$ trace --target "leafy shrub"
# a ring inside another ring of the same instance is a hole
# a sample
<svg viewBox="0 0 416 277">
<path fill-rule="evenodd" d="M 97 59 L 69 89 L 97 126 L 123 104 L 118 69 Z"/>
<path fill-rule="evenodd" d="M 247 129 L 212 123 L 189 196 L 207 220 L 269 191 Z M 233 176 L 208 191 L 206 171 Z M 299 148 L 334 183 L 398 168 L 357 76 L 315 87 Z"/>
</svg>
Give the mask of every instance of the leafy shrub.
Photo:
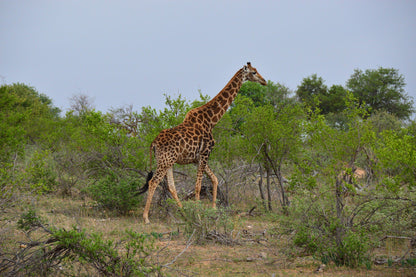
<svg viewBox="0 0 416 277">
<path fill-rule="evenodd" d="M 183 203 L 183 208 L 179 210 L 179 216 L 184 222 L 185 229 L 184 232 L 187 236 L 192 236 L 197 244 L 203 244 L 210 240 L 213 240 L 220 243 L 229 244 L 235 243 L 231 236 L 232 232 L 234 229 L 235 223 L 233 219 L 229 216 L 224 208 L 217 208 L 219 209 L 210 208 L 198 201 L 188 201 Z"/>
<path fill-rule="evenodd" d="M 101 205 L 105 208 L 110 210 L 115 211 L 121 214 L 125 214 L 136 207 L 140 204 L 142 197 L 137 195 L 137 189 L 141 182 L 136 179 L 128 177 L 119 177 L 114 173 L 112 173 L 97 181 L 86 189 L 90 196 Z"/>
<path fill-rule="evenodd" d="M 295 231 L 296 232 L 293 238 L 293 244 L 302 248 L 305 252 L 314 256 L 319 259 L 324 263 L 333 262 L 338 266 L 344 266 L 355 267 L 369 264 L 370 260 L 369 251 L 372 246 L 370 239 L 370 231 L 361 226 L 350 226 L 346 224 L 341 224 L 335 213 L 333 206 L 330 204 L 333 200 L 331 194 L 326 194 L 319 198 L 309 199 L 302 196 L 299 198 L 294 198 L 291 205 L 289 215 L 282 217 L 282 225 L 289 232 Z"/>
<path fill-rule="evenodd" d="M 349 230 L 343 237 L 341 242 L 342 243 L 336 246 L 330 247 L 327 250 L 321 249 L 319 254 L 322 261 L 333 261 L 337 266 L 341 266 L 345 265 L 351 267 L 356 267 L 365 264 L 369 264 L 371 257 L 367 254 L 371 246 L 369 240 L 368 235 L 355 232 Z"/>
<path fill-rule="evenodd" d="M 303 247 L 309 253 L 314 253 L 318 250 L 319 244 L 318 246 L 318 241 L 319 235 L 314 232 L 306 227 L 307 226 L 300 226 L 296 233 L 294 237 L 293 242 L 295 245 Z"/>
<path fill-rule="evenodd" d="M 35 227 L 38 227 L 42 225 L 43 224 L 43 220 L 38 216 L 35 210 L 31 209 L 25 213 L 21 214 L 20 218 L 17 223 L 17 227 L 22 230 L 27 231 Z"/>
<path fill-rule="evenodd" d="M 147 264 L 146 259 L 154 249 L 153 244 L 153 237 L 149 235 L 126 230 L 124 238 L 124 249 L 118 249 L 118 244 L 110 240 L 103 240 L 102 235 L 97 233 L 87 234 L 85 230 L 78 230 L 74 228 L 68 231 L 63 229 L 59 229 L 53 232 L 53 236 L 56 241 L 56 247 L 66 249 L 70 254 L 64 255 L 67 261 L 78 261 L 82 264 L 89 264 L 94 266 L 100 274 L 111 276 L 144 276 L 159 269 L 158 267 Z"/>
<path fill-rule="evenodd" d="M 68 230 L 47 226 L 34 210 L 30 210 L 22 215 L 18 223 L 18 228 L 26 232 L 29 242 L 21 242 L 16 253 L 0 253 L 0 272 L 8 276 L 47 276 L 55 272 L 64 275 L 78 275 L 82 272 L 95 276 L 148 276 L 153 273 L 160 273 L 160 266 L 150 263 L 147 258 L 152 254 L 155 249 L 154 245 L 155 235 L 139 233 L 127 229 L 121 241 L 104 240 L 101 234 L 87 231 L 74 227 Z M 78 271 L 73 273 L 74 265 L 78 266 Z M 33 232 L 38 234 L 32 237 Z M 96 272 L 91 272 L 92 268 Z"/>
<path fill-rule="evenodd" d="M 30 188 L 33 191 L 38 194 L 41 194 L 53 192 L 56 188 L 57 180 L 56 182 L 57 174 L 55 169 L 53 166 L 53 161 L 50 152 L 45 150 L 46 151 L 35 151 L 31 158 L 28 166 L 26 169 L 29 176 Z"/>
</svg>

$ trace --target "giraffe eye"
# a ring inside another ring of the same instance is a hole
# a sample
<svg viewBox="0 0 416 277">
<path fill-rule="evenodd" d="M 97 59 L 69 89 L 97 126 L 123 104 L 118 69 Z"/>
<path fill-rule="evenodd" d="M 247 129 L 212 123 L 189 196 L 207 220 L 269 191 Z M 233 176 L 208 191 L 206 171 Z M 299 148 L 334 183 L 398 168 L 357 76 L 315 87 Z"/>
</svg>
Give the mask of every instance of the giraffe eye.
<svg viewBox="0 0 416 277">
<path fill-rule="evenodd" d="M 256 75 L 258 73 L 256 72 L 252 72 L 253 75 Z"/>
</svg>

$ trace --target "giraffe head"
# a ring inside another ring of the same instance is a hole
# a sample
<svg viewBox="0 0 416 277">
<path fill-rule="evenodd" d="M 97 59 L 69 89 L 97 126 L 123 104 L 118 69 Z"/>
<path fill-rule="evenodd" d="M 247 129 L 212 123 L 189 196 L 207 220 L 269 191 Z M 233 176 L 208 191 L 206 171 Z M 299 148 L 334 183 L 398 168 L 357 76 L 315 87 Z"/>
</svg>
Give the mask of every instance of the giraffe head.
<svg viewBox="0 0 416 277">
<path fill-rule="evenodd" d="M 256 68 L 252 67 L 250 62 L 248 62 L 243 68 L 243 82 L 248 81 L 256 82 L 262 85 L 267 85 L 267 83 L 261 75 L 257 72 Z"/>
</svg>

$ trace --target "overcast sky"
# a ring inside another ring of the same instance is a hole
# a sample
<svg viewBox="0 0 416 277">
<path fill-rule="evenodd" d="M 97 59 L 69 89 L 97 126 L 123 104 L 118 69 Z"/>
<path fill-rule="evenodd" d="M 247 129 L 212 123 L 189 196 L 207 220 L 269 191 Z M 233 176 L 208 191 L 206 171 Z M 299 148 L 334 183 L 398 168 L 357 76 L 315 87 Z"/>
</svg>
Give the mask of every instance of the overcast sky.
<svg viewBox="0 0 416 277">
<path fill-rule="evenodd" d="M 0 84 L 9 84 L 17 82 L 28 84 L 50 97 L 55 105 L 65 111 L 69 108 L 71 95 L 86 94 L 94 99 L 94 107 L 105 112 L 110 109 L 132 104 L 135 110 L 140 111 L 142 106 L 151 106 L 158 109 L 164 108 L 164 93 L 175 96 L 180 93 L 188 100 L 198 99 L 198 90 L 213 97 L 220 91 L 239 68 L 249 60 L 267 80 L 282 83 L 294 91 L 304 78 L 315 73 L 326 81 L 326 85 L 340 84 L 344 85 L 355 69 L 376 69 L 380 67 L 393 67 L 403 74 L 407 83 L 406 92 L 416 100 L 416 1 L 391 0 L 301 1 L 130 1 L 74 1 L 42 0 L 24 1 L 0 0 Z"/>
</svg>

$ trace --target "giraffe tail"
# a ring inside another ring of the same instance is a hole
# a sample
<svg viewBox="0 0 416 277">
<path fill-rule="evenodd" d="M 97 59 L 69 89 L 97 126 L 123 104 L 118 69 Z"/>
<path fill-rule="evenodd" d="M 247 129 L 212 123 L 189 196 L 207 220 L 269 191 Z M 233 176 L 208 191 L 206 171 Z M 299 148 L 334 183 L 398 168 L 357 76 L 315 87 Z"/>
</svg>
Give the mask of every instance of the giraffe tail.
<svg viewBox="0 0 416 277">
<path fill-rule="evenodd" d="M 149 181 L 152 179 L 153 175 L 153 171 L 150 171 L 147 176 L 145 185 L 136 192 L 136 196 L 137 195 L 145 193 L 148 190 L 149 186 Z"/>
<path fill-rule="evenodd" d="M 136 192 L 136 195 L 145 193 L 148 190 L 149 186 L 149 181 L 152 179 L 153 175 L 153 171 L 151 170 L 152 164 L 152 151 L 154 148 L 154 146 L 153 141 L 150 147 L 150 156 L 149 154 L 150 162 L 150 171 L 147 176 L 145 185 Z"/>
</svg>

